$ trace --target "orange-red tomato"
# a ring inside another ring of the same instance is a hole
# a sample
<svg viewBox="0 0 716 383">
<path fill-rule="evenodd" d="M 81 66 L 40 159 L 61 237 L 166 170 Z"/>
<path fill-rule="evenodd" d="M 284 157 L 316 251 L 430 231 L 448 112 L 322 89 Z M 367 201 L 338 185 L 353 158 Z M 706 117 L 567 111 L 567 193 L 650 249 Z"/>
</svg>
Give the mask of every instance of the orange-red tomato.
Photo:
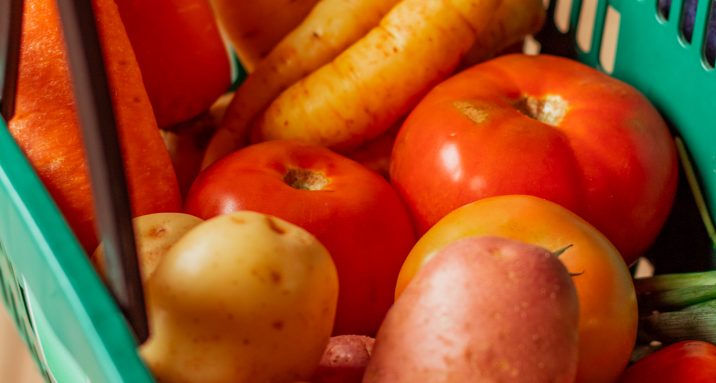
<svg viewBox="0 0 716 383">
<path fill-rule="evenodd" d="M 465 237 L 487 235 L 504 237 L 537 245 L 555 251 L 571 246 L 560 255 L 560 259 L 571 273 L 576 273 L 573 278 L 577 291 L 580 305 L 579 320 L 579 362 L 576 382 L 614 382 L 627 365 L 635 342 L 638 316 L 635 291 L 629 270 L 615 247 L 595 228 L 572 212 L 550 201 L 527 195 L 506 195 L 483 199 L 466 205 L 448 214 L 421 237 L 409 254 L 401 270 L 396 290 L 396 297 L 400 294 L 416 273 L 437 251 L 448 244 Z"/>
<path fill-rule="evenodd" d="M 409 115 L 397 137 L 391 160 L 391 179 L 411 210 L 421 233 L 453 209 L 481 198 L 506 194 L 530 194 L 553 201 L 576 213 L 596 227 L 614 243 L 628 264 L 633 262 L 655 239 L 670 211 L 675 193 L 678 169 L 674 143 L 666 125 L 656 110 L 642 94 L 626 84 L 575 61 L 551 56 L 508 55 L 474 66 L 435 87 Z"/>
<path fill-rule="evenodd" d="M 351 160 L 322 147 L 290 141 L 271 141 L 244 148 L 224 158 L 200 173 L 189 191 L 186 203 L 186 212 L 206 219 L 219 214 L 240 210 L 252 210 L 282 218 L 305 229 L 317 237 L 331 254 L 338 272 L 340 287 L 334 334 L 374 335 L 393 301 L 394 288 L 401 265 L 415 241 L 415 234 L 408 214 L 397 194 L 387 181 L 378 174 Z"/>
<path fill-rule="evenodd" d="M 694 383 L 711 383 L 716 382 L 716 345 L 702 341 L 683 341 L 668 346 L 645 357 L 627 369 L 619 383 L 681 383 L 685 382 Z"/>
<path fill-rule="evenodd" d="M 144 84 L 151 101 L 159 126 L 163 128 L 192 118 L 207 110 L 218 97 L 228 89 L 231 79 L 230 60 L 209 2 L 205 0 L 115 0 L 143 75 Z"/>
</svg>

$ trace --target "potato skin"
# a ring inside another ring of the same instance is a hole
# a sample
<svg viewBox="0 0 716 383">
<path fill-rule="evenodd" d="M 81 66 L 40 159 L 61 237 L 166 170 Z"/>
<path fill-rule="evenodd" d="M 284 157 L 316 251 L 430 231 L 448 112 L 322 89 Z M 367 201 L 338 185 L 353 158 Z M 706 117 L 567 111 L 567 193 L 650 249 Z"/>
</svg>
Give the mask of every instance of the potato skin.
<svg viewBox="0 0 716 383">
<path fill-rule="evenodd" d="M 370 337 L 361 335 L 339 335 L 331 337 L 325 350 L 318 368 L 311 379 L 311 383 L 361 383 L 366 367 L 370 359 L 375 339 Z"/>
<path fill-rule="evenodd" d="M 569 274 L 559 259 L 545 249 L 512 240 L 496 237 L 469 237 L 453 243 L 442 250 L 417 274 L 388 314 L 378 333 L 372 358 L 367 368 L 363 383 L 388 383 L 429 382 L 433 383 L 494 382 L 572 382 L 576 376 L 578 305 L 576 290 Z"/>
<path fill-rule="evenodd" d="M 154 213 L 135 217 L 132 220 L 142 281 L 146 282 L 169 249 L 187 232 L 202 222 L 200 218 L 184 213 Z M 103 247 L 101 243 L 91 257 L 100 274 L 105 278 L 105 260 Z"/>
<path fill-rule="evenodd" d="M 200 224 L 186 234 L 171 248 L 148 281 L 146 288 L 151 335 L 140 351 L 157 380 L 163 383 L 184 382 L 219 383 L 279 383 L 307 379 L 317 367 L 332 330 L 338 291 L 337 272 L 328 251 L 311 235 L 299 227 L 277 218 L 249 211 L 242 211 L 210 219 Z"/>
</svg>

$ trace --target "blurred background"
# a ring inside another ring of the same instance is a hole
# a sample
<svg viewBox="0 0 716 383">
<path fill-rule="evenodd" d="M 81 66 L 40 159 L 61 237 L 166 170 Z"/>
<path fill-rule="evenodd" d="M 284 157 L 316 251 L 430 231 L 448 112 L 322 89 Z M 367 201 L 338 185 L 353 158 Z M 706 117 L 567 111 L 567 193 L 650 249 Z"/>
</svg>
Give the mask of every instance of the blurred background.
<svg viewBox="0 0 716 383">
<path fill-rule="evenodd" d="M 26 348 L 5 307 L 0 304 L 0 382 L 7 383 L 40 383 L 44 382 L 34 362 Z"/>
</svg>

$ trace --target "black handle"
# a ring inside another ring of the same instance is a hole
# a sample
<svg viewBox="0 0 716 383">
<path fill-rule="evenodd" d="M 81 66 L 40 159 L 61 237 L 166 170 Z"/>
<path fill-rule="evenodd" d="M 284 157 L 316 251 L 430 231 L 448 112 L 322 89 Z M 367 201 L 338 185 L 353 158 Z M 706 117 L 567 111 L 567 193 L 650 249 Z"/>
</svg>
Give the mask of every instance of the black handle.
<svg viewBox="0 0 716 383">
<path fill-rule="evenodd" d="M 90 173 L 99 233 L 103 244 L 106 263 L 106 274 L 110 289 L 133 330 L 139 343 L 143 343 L 148 338 L 148 328 L 144 298 L 132 227 L 130 203 L 108 83 L 91 0 L 58 0 L 77 107 Z"/>
<path fill-rule="evenodd" d="M 6 121 L 10 120 L 14 113 L 20 50 L 21 32 L 22 28 L 23 0 L 2 0 L 0 3 L 0 88 L 2 91 L 0 95 L 0 113 Z"/>
</svg>

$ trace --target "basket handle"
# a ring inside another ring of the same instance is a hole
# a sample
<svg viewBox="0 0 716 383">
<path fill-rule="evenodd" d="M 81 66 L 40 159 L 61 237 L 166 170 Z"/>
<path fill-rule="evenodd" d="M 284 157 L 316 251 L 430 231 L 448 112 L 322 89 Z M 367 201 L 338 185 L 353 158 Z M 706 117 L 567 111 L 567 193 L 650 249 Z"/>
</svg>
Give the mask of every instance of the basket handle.
<svg viewBox="0 0 716 383">
<path fill-rule="evenodd" d="M 15 96 L 17 84 L 22 22 L 23 0 L 0 1 L 0 109 L 0 113 L 6 122 L 14 115 L 15 100 Z"/>
<path fill-rule="evenodd" d="M 87 157 L 99 232 L 105 251 L 107 280 L 111 291 L 131 327 L 138 342 L 142 343 L 149 337 L 145 303 L 135 245 L 129 197 L 107 78 L 91 0 L 58 0 L 69 63 L 85 151 Z"/>
</svg>

